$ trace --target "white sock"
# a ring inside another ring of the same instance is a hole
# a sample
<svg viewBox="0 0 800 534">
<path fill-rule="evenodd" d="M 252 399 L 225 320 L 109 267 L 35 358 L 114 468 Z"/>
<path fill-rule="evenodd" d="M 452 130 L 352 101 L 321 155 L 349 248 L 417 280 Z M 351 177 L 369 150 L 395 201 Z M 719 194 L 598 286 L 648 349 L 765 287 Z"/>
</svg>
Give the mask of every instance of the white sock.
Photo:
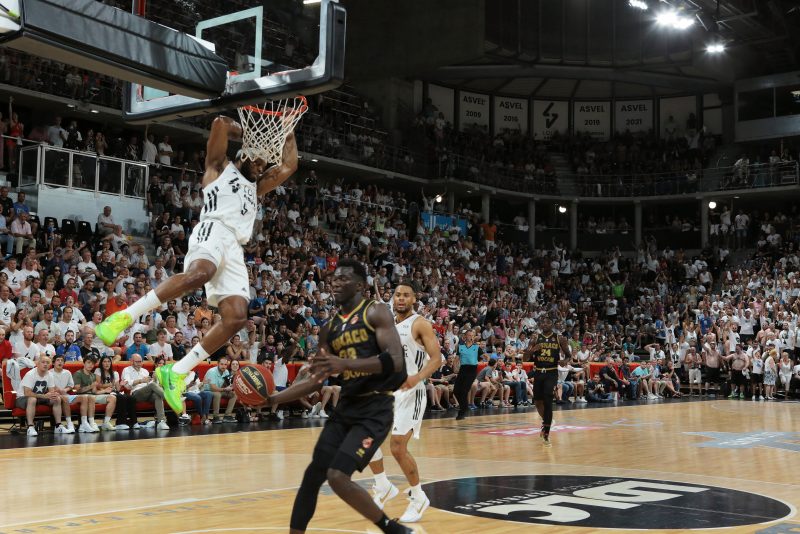
<svg viewBox="0 0 800 534">
<path fill-rule="evenodd" d="M 124 310 L 126 312 L 132 317 L 134 321 L 138 319 L 141 316 L 161 306 L 162 303 L 155 293 L 155 290 L 151 290 L 146 295 Z"/>
<path fill-rule="evenodd" d="M 424 496 L 424 492 L 421 488 L 421 484 L 416 484 L 418 485 L 412 486 L 409 489 L 412 498 L 419 499 L 420 499 Z"/>
<path fill-rule="evenodd" d="M 88 424 L 87 416 L 81 416 L 81 424 Z"/>
<path fill-rule="evenodd" d="M 110 416 L 105 416 L 104 419 L 104 424 L 106 424 L 110 422 L 111 418 Z"/>
<path fill-rule="evenodd" d="M 71 419 L 67 419 L 66 422 L 67 429 L 68 428 L 72 428 L 74 427 L 73 423 Z"/>
<path fill-rule="evenodd" d="M 391 483 L 388 478 L 384 470 L 384 472 L 378 474 L 374 474 L 374 478 L 376 486 L 380 488 L 388 488 Z"/>
<path fill-rule="evenodd" d="M 197 343 L 190 351 L 190 352 L 173 366 L 173 371 L 179 374 L 187 374 L 200 363 L 208 358 L 209 354 L 204 350 L 200 343 Z"/>
</svg>

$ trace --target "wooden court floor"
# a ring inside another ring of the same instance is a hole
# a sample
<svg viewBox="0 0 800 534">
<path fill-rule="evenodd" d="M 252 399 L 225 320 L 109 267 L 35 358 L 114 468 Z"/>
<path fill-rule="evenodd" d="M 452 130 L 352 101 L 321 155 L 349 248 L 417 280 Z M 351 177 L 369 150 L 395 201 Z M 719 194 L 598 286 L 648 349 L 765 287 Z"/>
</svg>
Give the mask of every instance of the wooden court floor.
<svg viewBox="0 0 800 534">
<path fill-rule="evenodd" d="M 700 401 L 557 411 L 552 448 L 543 448 L 535 432 L 540 422 L 534 411 L 473 417 L 458 423 L 449 418 L 425 420 L 421 439 L 411 444 L 433 504 L 414 531 L 432 533 L 596 532 L 604 529 L 701 532 L 733 521 L 736 525 L 715 532 L 761 532 L 769 534 L 800 532 L 800 518 L 794 514 L 800 503 L 800 404 L 794 402 Z M 0 450 L 0 533 L 34 533 L 55 531 L 135 533 L 286 532 L 294 496 L 320 428 L 308 428 Z M 309 532 L 379 532 L 376 527 L 361 519 L 324 486 Z M 406 487 L 398 466 L 387 453 L 387 471 L 401 490 Z M 386 506 L 389 517 L 401 515 L 407 503 L 402 493 Z M 552 518 L 529 521 L 518 514 Z M 369 487 L 371 475 L 357 475 Z"/>
</svg>

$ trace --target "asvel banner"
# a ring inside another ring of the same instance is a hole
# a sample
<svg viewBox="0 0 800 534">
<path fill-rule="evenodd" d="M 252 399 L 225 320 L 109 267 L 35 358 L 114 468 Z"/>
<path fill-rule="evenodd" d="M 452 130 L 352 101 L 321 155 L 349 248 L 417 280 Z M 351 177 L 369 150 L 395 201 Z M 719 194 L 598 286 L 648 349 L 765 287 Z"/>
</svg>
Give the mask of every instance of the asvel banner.
<svg viewBox="0 0 800 534">
<path fill-rule="evenodd" d="M 547 100 L 533 100 L 533 107 L 532 131 L 536 140 L 548 141 L 556 132 L 562 134 L 567 133 L 569 126 L 569 104 L 567 101 Z"/>
<path fill-rule="evenodd" d="M 621 133 L 628 131 L 634 133 L 646 133 L 653 128 L 654 109 L 652 100 L 631 100 L 629 101 L 617 101 L 615 105 L 615 131 Z"/>
<path fill-rule="evenodd" d="M 577 134 L 583 134 L 588 133 L 591 138 L 598 140 L 608 140 L 611 132 L 611 126 L 610 121 L 611 117 L 610 102 L 604 101 L 575 101 L 573 104 L 573 131 Z"/>
<path fill-rule="evenodd" d="M 519 131 L 525 135 L 528 131 L 528 101 L 524 99 L 501 97 L 494 97 L 494 118 L 493 125 L 495 134 L 501 133 L 505 130 Z"/>
<path fill-rule="evenodd" d="M 479 126 L 488 128 L 490 111 L 489 100 L 489 95 L 482 94 L 463 91 L 459 91 L 459 129 L 464 130 L 476 124 Z"/>
</svg>

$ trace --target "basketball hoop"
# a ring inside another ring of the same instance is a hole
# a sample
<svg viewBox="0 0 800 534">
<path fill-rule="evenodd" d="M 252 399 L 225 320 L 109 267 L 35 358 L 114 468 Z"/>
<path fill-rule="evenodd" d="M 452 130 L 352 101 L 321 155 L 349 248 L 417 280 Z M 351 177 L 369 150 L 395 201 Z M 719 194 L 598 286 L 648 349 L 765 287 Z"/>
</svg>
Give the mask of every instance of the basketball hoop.
<svg viewBox="0 0 800 534">
<path fill-rule="evenodd" d="M 268 101 L 260 106 L 249 105 L 238 108 L 241 125 L 243 130 L 242 137 L 242 159 L 248 159 L 252 161 L 260 158 L 268 163 L 280 165 L 282 159 L 282 155 L 286 138 L 293 130 L 300 119 L 308 109 L 306 98 L 302 96 L 280 100 Z"/>
</svg>

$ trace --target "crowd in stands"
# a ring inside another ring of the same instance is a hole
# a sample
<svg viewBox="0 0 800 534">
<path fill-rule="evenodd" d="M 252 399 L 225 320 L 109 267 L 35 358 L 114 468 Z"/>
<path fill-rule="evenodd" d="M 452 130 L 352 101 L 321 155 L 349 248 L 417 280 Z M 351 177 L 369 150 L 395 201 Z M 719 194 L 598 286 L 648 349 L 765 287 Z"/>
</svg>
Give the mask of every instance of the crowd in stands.
<svg viewBox="0 0 800 534">
<path fill-rule="evenodd" d="M 800 332 L 797 328 L 800 262 L 794 216 L 760 214 L 747 218 L 743 236 L 756 235 L 756 251 L 745 264 L 729 266 L 723 244 L 692 256 L 649 239 L 629 258 L 616 249 L 590 258 L 554 242 L 552 248 L 531 250 L 521 244 L 501 242 L 495 223 L 481 223 L 476 214 L 464 209 L 467 228 L 425 228 L 418 217 L 431 201 L 396 191 L 344 182 L 322 183 L 309 173 L 263 198 L 253 239 L 245 248 L 252 295 L 247 326 L 213 357 L 219 370 L 204 382 L 191 384 L 204 421 L 235 421 L 219 415 L 219 397 L 230 394 L 230 368 L 247 361 L 272 365 L 277 385 L 288 383 L 287 362 L 312 359 L 319 344 L 319 332 L 335 311 L 326 277 L 343 257 L 357 258 L 369 265 L 368 296 L 389 301 L 394 284 L 407 277 L 420 287 L 419 313 L 432 320 L 447 361 L 429 382 L 430 403 L 436 411 L 456 404 L 451 392 L 460 347 L 478 343 L 481 360 L 492 364 L 476 383 L 472 397 L 487 406 L 527 403 L 529 381 L 518 367 L 543 315 L 555 316 L 558 331 L 568 338 L 573 353 L 570 368 L 563 368 L 559 389 L 559 402 L 604 402 L 617 398 L 679 396 L 690 382 L 693 392 L 770 398 L 795 392 L 800 382 Z M 92 394 L 151 399 L 157 410 L 155 426 L 166 429 L 159 387 L 141 366 L 142 360 L 180 359 L 220 318 L 199 291 L 140 319 L 112 348 L 93 337 L 93 326 L 115 310 L 123 309 L 182 268 L 188 236 L 197 222 L 199 180 L 186 178 L 172 185 L 190 193 L 188 204 L 166 201 L 166 185 L 155 178 L 147 190 L 154 252 L 129 240 L 107 206 L 98 217 L 95 238 L 77 243 L 74 237 L 32 228 L 5 259 L 0 274 L 0 319 L 6 341 L 0 348 L 6 372 L 18 377 L 20 368 L 37 366 L 39 374 L 47 372 L 48 359 L 88 362 L 84 374 L 110 362 L 131 361 L 134 375 L 91 380 L 75 376 L 73 382 Z M 13 203 L 6 188 L 0 190 L 0 202 L 7 225 L 28 224 L 23 194 Z M 337 400 L 334 382 L 325 396 L 305 401 L 304 417 L 319 416 Z M 41 400 L 65 410 L 63 396 L 76 390 L 46 381 L 44 386 L 60 394 Z M 120 404 L 116 428 L 143 426 L 124 404 Z M 13 386 L 23 400 L 31 387 L 19 381 Z M 591 374 L 590 362 L 607 362 L 602 371 Z M 284 408 L 275 408 L 273 417 L 283 417 Z"/>
</svg>

